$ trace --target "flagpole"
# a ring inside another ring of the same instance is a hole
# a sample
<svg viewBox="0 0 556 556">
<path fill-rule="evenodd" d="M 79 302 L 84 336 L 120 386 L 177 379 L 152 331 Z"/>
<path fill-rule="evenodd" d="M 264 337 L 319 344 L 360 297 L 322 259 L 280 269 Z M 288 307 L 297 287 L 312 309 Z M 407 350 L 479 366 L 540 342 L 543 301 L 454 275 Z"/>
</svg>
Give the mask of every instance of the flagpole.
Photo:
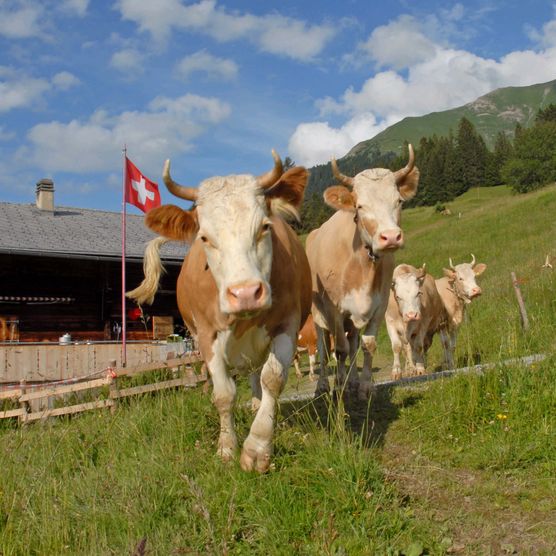
<svg viewBox="0 0 556 556">
<path fill-rule="evenodd" d="M 127 148 L 124 143 L 123 151 L 123 169 L 122 192 L 122 250 L 121 283 L 121 301 L 122 323 L 122 340 L 121 353 L 122 367 L 126 367 L 126 336 L 127 332 L 126 319 L 126 300 L 125 296 L 126 284 L 126 270 L 125 266 L 126 256 L 126 194 L 127 168 L 126 164 L 127 154 Z"/>
</svg>

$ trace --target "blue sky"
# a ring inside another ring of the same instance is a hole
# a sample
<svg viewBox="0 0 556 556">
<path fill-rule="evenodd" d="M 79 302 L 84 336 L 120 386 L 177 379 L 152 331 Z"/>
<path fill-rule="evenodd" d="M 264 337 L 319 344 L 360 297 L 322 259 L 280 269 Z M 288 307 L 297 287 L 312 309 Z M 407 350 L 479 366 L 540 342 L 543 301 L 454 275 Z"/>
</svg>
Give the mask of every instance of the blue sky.
<svg viewBox="0 0 556 556">
<path fill-rule="evenodd" d="M 121 206 L 122 147 L 126 143 L 129 157 L 148 177 L 160 183 L 163 160 L 171 158 L 174 178 L 190 186 L 209 176 L 236 173 L 262 173 L 272 165 L 271 148 L 307 167 L 343 155 L 354 145 L 405 117 L 460 106 L 498 87 L 527 85 L 556 79 L 556 4 L 547 1 L 479 0 L 464 2 L 391 0 L 379 2 L 368 0 L 281 2 L 194 0 L 0 0 L 0 201 L 34 203 L 34 184 L 42 177 L 54 178 L 56 204 L 119 211 Z M 162 202 L 175 202 L 161 186 Z"/>
</svg>

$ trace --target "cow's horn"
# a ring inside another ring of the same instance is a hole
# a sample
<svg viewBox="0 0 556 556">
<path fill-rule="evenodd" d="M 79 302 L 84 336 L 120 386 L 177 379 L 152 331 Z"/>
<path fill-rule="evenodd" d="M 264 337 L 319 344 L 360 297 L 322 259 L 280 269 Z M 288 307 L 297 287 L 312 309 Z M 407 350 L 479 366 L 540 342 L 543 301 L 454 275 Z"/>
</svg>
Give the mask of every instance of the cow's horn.
<svg viewBox="0 0 556 556">
<path fill-rule="evenodd" d="M 168 158 L 165 162 L 163 170 L 163 179 L 166 186 L 169 191 L 174 195 L 180 198 L 190 201 L 196 201 L 198 196 L 198 189 L 191 187 L 187 187 L 180 185 L 173 181 L 170 174 L 170 161 Z"/>
<path fill-rule="evenodd" d="M 449 260 L 450 268 L 455 271 L 456 270 L 454 266 L 451 258 L 449 258 Z"/>
<path fill-rule="evenodd" d="M 398 184 L 413 170 L 415 162 L 415 157 L 413 148 L 411 144 L 408 144 L 409 158 L 407 165 L 403 168 L 395 172 L 394 173 L 396 183 Z"/>
<path fill-rule="evenodd" d="M 274 185 L 283 173 L 283 167 L 281 159 L 274 149 L 272 149 L 272 154 L 274 161 L 274 165 L 273 169 L 266 173 L 261 175 L 257 179 L 258 185 L 264 189 Z"/>
<path fill-rule="evenodd" d="M 476 261 L 475 257 L 473 253 L 471 253 L 472 258 L 471 265 L 472 269 L 475 265 Z"/>
<path fill-rule="evenodd" d="M 340 172 L 336 161 L 335 157 L 332 157 L 331 162 L 332 171 L 334 176 L 339 181 L 345 186 L 354 187 L 354 178 L 345 175 Z"/>
</svg>

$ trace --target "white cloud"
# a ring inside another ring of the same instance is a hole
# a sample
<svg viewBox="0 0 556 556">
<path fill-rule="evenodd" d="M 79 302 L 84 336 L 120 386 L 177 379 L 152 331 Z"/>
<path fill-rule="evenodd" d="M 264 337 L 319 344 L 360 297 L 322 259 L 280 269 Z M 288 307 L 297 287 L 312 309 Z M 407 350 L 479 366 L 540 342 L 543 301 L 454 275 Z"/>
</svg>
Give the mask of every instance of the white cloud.
<svg viewBox="0 0 556 556">
<path fill-rule="evenodd" d="M 228 80 L 236 79 L 238 72 L 238 66 L 233 60 L 221 58 L 212 55 L 204 50 L 202 50 L 181 59 L 176 66 L 176 73 L 183 79 L 187 79 L 195 72 L 207 74 L 210 78 L 218 78 Z"/>
<path fill-rule="evenodd" d="M 52 79 L 52 84 L 58 89 L 64 91 L 68 90 L 80 84 L 81 82 L 76 76 L 67 71 L 63 71 L 54 75 Z"/>
<path fill-rule="evenodd" d="M 289 141 L 288 150 L 291 156 L 301 165 L 311 166 L 324 163 L 330 160 L 331 156 L 338 158 L 344 156 L 354 145 L 375 135 L 387 126 L 386 122 L 378 123 L 373 114 L 363 113 L 349 120 L 345 125 L 338 128 L 333 128 L 326 122 L 318 122 L 299 124 Z"/>
<path fill-rule="evenodd" d="M 8 68 L 0 67 L 0 112 L 6 112 L 13 109 L 26 107 L 40 100 L 45 92 L 49 90 L 51 86 L 47 80 L 35 78 L 19 74 Z"/>
<path fill-rule="evenodd" d="M 106 111 L 97 111 L 85 122 L 74 120 L 68 123 L 52 122 L 37 125 L 31 129 L 28 135 L 30 146 L 18 153 L 47 172 L 63 171 L 80 173 L 111 170 L 118 165 L 123 144 L 127 145 L 134 158 L 141 162 L 141 167 L 159 173 L 161 164 L 165 157 L 191 149 L 193 139 L 205 131 L 209 126 L 215 125 L 230 115 L 230 106 L 214 98 L 207 98 L 189 94 L 178 98 L 156 97 L 144 112 L 130 111 L 112 117 Z"/>
<path fill-rule="evenodd" d="M 39 22 L 43 14 L 43 10 L 40 5 L 26 4 L 8 1 L 1 4 L 0 11 L 0 36 L 12 39 L 17 39 L 33 37 L 40 35 L 40 29 Z"/>
<path fill-rule="evenodd" d="M 63 0 L 60 4 L 60 8 L 65 11 L 69 13 L 75 14 L 80 17 L 86 16 L 87 9 L 89 4 L 89 0 Z"/>
<path fill-rule="evenodd" d="M 377 128 L 392 124 L 407 116 L 416 116 L 461 106 L 497 88 L 508 86 L 524 86 L 556 79 L 556 20 L 545 24 L 539 42 L 544 45 L 553 45 L 540 50 L 515 51 L 497 60 L 481 57 L 465 50 L 450 48 L 439 42 L 430 42 L 420 30 L 415 20 L 402 16 L 392 23 L 376 29 L 367 43 L 367 53 L 386 68 L 368 78 L 358 90 L 349 86 L 338 99 L 327 97 L 320 99 L 315 103 L 323 118 L 331 114 L 342 115 L 348 118 L 348 122 L 336 129 L 319 122 L 307 122 L 298 126 L 290 141 L 291 156 L 296 159 L 323 163 L 329 158 L 317 144 L 323 136 L 326 142 L 333 138 L 338 141 L 350 139 L 345 130 L 352 125 L 356 125 L 362 116 L 370 114 L 376 119 L 375 129 L 371 127 L 364 139 L 374 137 Z M 454 20 L 461 16 L 461 9 L 450 14 Z M 318 139 L 310 140 L 309 131 L 313 132 Z M 355 139 L 345 150 L 355 145 Z"/>
<path fill-rule="evenodd" d="M 365 53 L 381 67 L 389 66 L 395 69 L 403 69 L 433 57 L 437 47 L 434 42 L 422 32 L 419 25 L 413 17 L 406 15 L 402 15 L 395 21 L 376 28 L 371 34 L 367 41 L 359 45 L 359 50 Z"/>
<path fill-rule="evenodd" d="M 336 29 L 330 25 L 310 25 L 305 22 L 276 14 L 261 16 L 231 12 L 222 7 L 217 6 L 216 0 L 201 0 L 194 4 L 184 5 L 181 0 L 159 0 L 155 2 L 137 2 L 137 0 L 118 0 L 117 5 L 124 19 L 134 21 L 141 31 L 150 33 L 158 44 L 164 44 L 174 30 L 194 30 L 205 34 L 220 42 L 225 42 L 242 39 L 250 41 L 263 51 L 300 60 L 307 61 L 317 56 L 336 33 Z"/>
<path fill-rule="evenodd" d="M 110 65 L 116 69 L 130 76 L 141 74 L 143 73 L 144 58 L 142 54 L 133 48 L 125 48 L 118 51 L 113 54 L 110 61 Z"/>
<path fill-rule="evenodd" d="M 0 112 L 6 112 L 15 109 L 19 109 L 37 105 L 42 100 L 46 93 L 55 89 L 62 91 L 67 90 L 79 84 L 79 79 L 72 74 L 66 71 L 59 72 L 52 77 L 50 81 L 43 78 L 35 78 L 5 66 L 0 66 Z"/>
</svg>

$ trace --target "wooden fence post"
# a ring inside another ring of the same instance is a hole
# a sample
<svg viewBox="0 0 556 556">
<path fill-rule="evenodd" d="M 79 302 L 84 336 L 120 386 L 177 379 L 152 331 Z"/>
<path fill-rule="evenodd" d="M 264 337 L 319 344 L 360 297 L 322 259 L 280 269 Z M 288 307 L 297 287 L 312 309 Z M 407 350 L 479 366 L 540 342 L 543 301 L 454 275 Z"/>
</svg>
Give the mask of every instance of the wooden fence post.
<svg viewBox="0 0 556 556">
<path fill-rule="evenodd" d="M 21 402 L 20 400 L 20 407 L 24 410 L 23 414 L 19 416 L 19 420 L 20 424 L 25 424 L 26 422 L 26 416 L 29 411 L 29 403 L 26 401 Z M 20 399 L 26 392 L 26 383 L 25 379 L 21 379 L 23 380 L 20 380 L 20 391 L 21 389 Z"/>
<path fill-rule="evenodd" d="M 116 361 L 112 359 L 109 363 L 108 373 L 111 379 L 111 382 L 109 386 L 109 396 L 112 402 L 110 409 L 111 414 L 115 414 L 117 406 L 119 397 L 119 389 L 117 380 L 118 378 L 115 374 L 113 369 L 116 367 Z"/>
<path fill-rule="evenodd" d="M 511 271 L 511 276 L 512 282 L 518 303 L 521 316 L 521 320 L 524 331 L 529 331 L 529 322 L 526 310 L 524 301 L 522 296 L 520 287 L 515 272 Z"/>
</svg>

